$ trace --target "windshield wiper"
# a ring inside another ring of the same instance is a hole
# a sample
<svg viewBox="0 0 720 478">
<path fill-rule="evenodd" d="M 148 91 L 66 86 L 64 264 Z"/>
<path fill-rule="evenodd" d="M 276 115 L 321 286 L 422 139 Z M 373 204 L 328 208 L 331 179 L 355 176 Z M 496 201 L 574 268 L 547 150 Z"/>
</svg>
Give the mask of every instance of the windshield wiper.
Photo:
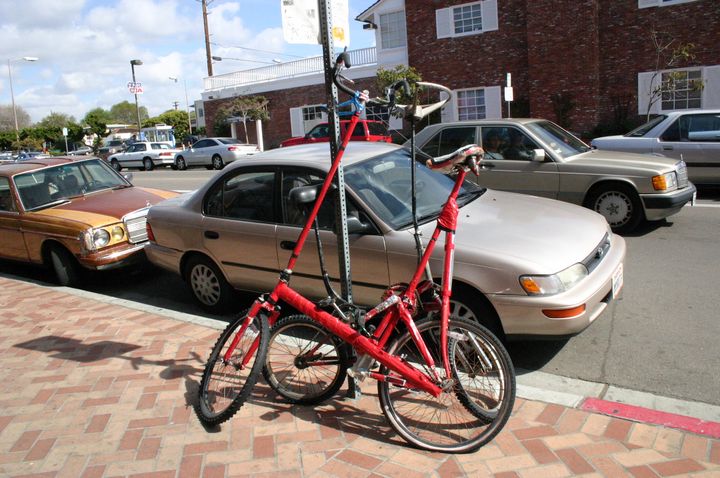
<svg viewBox="0 0 720 478">
<path fill-rule="evenodd" d="M 133 187 L 132 185 L 128 184 L 120 184 L 113 187 L 112 188 L 113 190 L 122 189 L 126 188 Z"/>
</svg>

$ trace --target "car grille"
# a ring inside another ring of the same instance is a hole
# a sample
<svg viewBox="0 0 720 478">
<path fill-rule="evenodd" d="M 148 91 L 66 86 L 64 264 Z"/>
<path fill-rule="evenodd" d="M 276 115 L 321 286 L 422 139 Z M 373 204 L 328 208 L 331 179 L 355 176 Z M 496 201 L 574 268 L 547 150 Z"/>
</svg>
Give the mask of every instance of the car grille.
<svg viewBox="0 0 720 478">
<path fill-rule="evenodd" d="M 148 208 L 133 212 L 127 215 L 123 220 L 126 229 L 128 233 L 129 242 L 134 244 L 147 241 L 148 237 L 146 228 Z"/>
<path fill-rule="evenodd" d="M 602 240 L 586 258 L 582 262 L 588 270 L 588 273 L 592 272 L 602 261 L 607 255 L 611 246 L 610 234 L 606 233 Z"/>
<path fill-rule="evenodd" d="M 685 161 L 680 161 L 682 162 L 677 163 L 677 170 L 678 188 L 683 188 L 688 186 L 688 180 L 687 167 Z"/>
</svg>

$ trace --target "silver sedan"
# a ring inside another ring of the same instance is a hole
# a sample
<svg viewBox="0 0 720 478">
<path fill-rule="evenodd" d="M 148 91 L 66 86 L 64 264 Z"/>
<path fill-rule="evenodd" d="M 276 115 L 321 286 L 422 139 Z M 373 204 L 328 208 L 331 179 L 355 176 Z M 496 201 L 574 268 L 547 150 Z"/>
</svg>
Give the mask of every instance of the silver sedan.
<svg viewBox="0 0 720 478">
<path fill-rule="evenodd" d="M 503 119 L 499 120 L 481 120 L 436 124 L 427 127 L 417 134 L 416 145 L 426 153 L 435 157 L 452 151 L 465 144 L 481 144 L 486 151 L 478 183 L 486 187 L 547 197 L 585 206 L 603 215 L 616 233 L 630 232 L 644 220 L 659 220 L 679 212 L 686 203 L 693 200 L 696 188 L 688 179 L 685 163 L 678 160 L 627 153 L 594 150 L 562 128 L 546 120 L 534 119 Z"/>
<path fill-rule="evenodd" d="M 216 138 L 205 138 L 196 142 L 188 149 L 175 154 L 174 169 L 184 170 L 189 167 L 200 166 L 204 166 L 208 169 L 221 169 L 228 163 L 255 153 L 259 152 L 257 145 L 251 144 L 244 144 L 234 138 L 228 138 L 220 137 Z"/>
<path fill-rule="evenodd" d="M 468 180 L 459 195 L 460 221 L 458 228 L 452 302 L 453 314 L 476 319 L 502 336 L 564 336 L 580 332 L 596 320 L 617 297 L 623 282 L 623 264 L 626 250 L 623 238 L 612 233 L 602 216 L 587 209 L 554 200 L 483 189 Z M 147 218 L 151 242 L 146 251 L 152 262 L 183 277 L 200 304 L 213 313 L 228 310 L 233 290 L 270 291 L 286 264 L 305 219 L 302 210 L 288 199 L 292 188 L 321 181 L 329 167 L 327 143 L 272 150 L 234 163 L 200 189 L 152 207 Z M 373 143 L 350 143 L 344 158 L 352 262 L 353 296 L 358 304 L 375 305 L 389 285 L 410 280 L 417 262 L 411 224 L 409 151 L 396 145 Z M 417 207 L 424 239 L 430 238 L 435 220 L 454 183 L 452 179 L 417 163 Z M 312 299 L 325 294 L 312 234 L 294 269 L 291 286 Z M 320 212 L 321 236 L 330 273 L 338 271 L 333 206 L 325 203 Z M 432 274 L 441 275 L 441 257 L 431 260 Z"/>
</svg>

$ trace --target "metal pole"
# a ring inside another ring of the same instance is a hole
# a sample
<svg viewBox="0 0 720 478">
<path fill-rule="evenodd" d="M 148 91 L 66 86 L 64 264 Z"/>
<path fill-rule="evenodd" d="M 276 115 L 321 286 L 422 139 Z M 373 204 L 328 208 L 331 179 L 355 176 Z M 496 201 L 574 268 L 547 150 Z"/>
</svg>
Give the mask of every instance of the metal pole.
<svg viewBox="0 0 720 478">
<path fill-rule="evenodd" d="M 14 94 L 11 71 L 10 60 L 8 58 L 7 62 L 9 81 L 13 111 L 14 123 L 16 135 L 16 142 L 19 142 L 19 132 L 18 121 L 17 117 L 16 106 L 14 98 Z"/>
<path fill-rule="evenodd" d="M 138 96 L 136 86 L 134 95 L 136 108 L 137 121 L 138 129 L 138 140 L 140 137 L 140 132 L 141 126 L 140 113 L 138 101 Z M 136 80 L 134 68 L 135 64 L 134 61 L 136 60 L 131 60 L 131 64 L 132 76 L 133 84 L 136 84 Z"/>
<path fill-rule="evenodd" d="M 207 66 L 208 76 L 213 76 L 212 58 L 211 51 L 209 35 L 208 23 L 207 0 L 202 0 L 202 11 L 204 26 L 205 41 Z"/>
<path fill-rule="evenodd" d="M 189 134 L 192 135 L 192 126 L 190 116 L 190 111 L 188 98 L 187 89 L 186 79 L 184 77 L 183 79 L 184 83 L 184 87 L 186 103 L 186 110 L 188 117 Z"/>
</svg>

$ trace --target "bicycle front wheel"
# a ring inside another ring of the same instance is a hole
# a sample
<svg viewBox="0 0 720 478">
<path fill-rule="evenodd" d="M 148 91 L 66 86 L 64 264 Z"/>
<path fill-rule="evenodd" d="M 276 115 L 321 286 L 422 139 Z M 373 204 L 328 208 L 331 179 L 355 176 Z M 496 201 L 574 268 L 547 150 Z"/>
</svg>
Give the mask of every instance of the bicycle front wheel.
<svg viewBox="0 0 720 478">
<path fill-rule="evenodd" d="M 396 356 L 404 357 L 407 363 L 431 377 L 436 373 L 443 379 L 443 391 L 437 398 L 423 391 L 393 385 L 388 382 L 378 382 L 379 398 L 383 412 L 394 429 L 409 443 L 426 450 L 457 453 L 473 452 L 494 438 L 504 426 L 511 413 L 515 397 L 515 374 L 509 355 L 498 339 L 483 327 L 475 323 L 460 319 L 450 319 L 448 333 L 448 354 L 450 362 L 451 376 L 446 378 L 442 359 L 440 339 L 441 323 L 429 317 L 416 323 L 418 330 L 435 363 L 434 371 L 427 366 L 421 352 L 407 331 L 390 345 L 388 352 Z M 390 373 L 384 366 L 380 373 Z"/>
<path fill-rule="evenodd" d="M 333 335 L 321 325 L 305 315 L 295 315 L 281 319 L 271 330 L 267 356 L 263 374 L 268 384 L 279 394 L 291 403 L 307 405 L 317 404 L 333 396 L 340 388 L 346 377 L 346 371 L 349 366 L 349 360 L 346 348 L 341 340 Z"/>
<path fill-rule="evenodd" d="M 246 325 L 247 314 L 243 313 L 226 327 L 213 348 L 205 368 L 200 385 L 199 398 L 195 408 L 200 421 L 206 425 L 213 426 L 230 419 L 246 401 L 261 372 L 267 350 L 269 332 L 267 321 L 260 315 Z M 232 346 L 233 348 L 227 361 L 224 357 Z M 247 362 L 243 364 L 248 353 L 254 354 Z M 233 343 L 237 337 L 237 344 Z"/>
</svg>

